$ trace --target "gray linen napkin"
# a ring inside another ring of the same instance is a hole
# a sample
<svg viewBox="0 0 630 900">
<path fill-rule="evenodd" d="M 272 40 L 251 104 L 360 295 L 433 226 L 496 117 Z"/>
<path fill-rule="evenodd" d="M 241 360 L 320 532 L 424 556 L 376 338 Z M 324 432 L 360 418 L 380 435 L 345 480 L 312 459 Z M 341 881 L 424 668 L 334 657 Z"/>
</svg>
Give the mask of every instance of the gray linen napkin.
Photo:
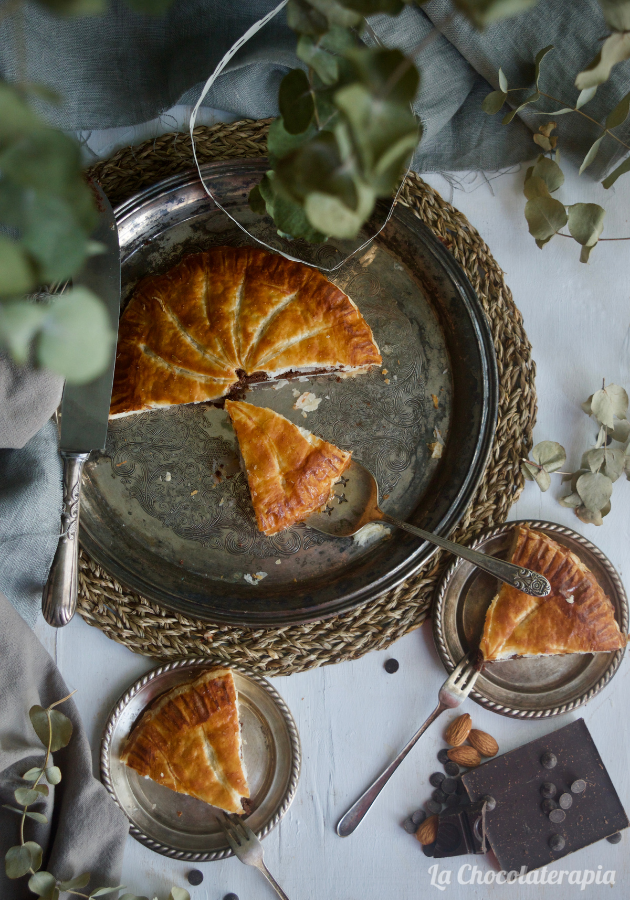
<svg viewBox="0 0 630 900">
<path fill-rule="evenodd" d="M 0 588 L 30 625 L 34 626 L 41 604 L 41 595 L 57 545 L 60 528 L 61 498 L 61 463 L 57 448 L 57 430 L 50 418 L 60 402 L 63 382 L 61 378 L 46 372 L 18 367 L 0 354 Z"/>
<path fill-rule="evenodd" d="M 90 871 L 92 875 L 89 889 L 99 886 L 112 886 L 119 883 L 124 845 L 128 829 L 127 819 L 93 775 L 90 747 L 74 703 L 69 699 L 59 709 L 73 721 L 73 735 L 68 746 L 54 755 L 54 763 L 62 770 L 62 780 L 36 809 L 48 816 L 48 826 L 27 820 L 25 837 L 39 843 L 44 849 L 43 868 L 63 880 Z M 0 804 L 15 804 L 13 793 L 16 788 L 25 785 L 20 776 L 33 767 L 42 764 L 45 755 L 29 721 L 28 711 L 35 703 L 45 707 L 70 693 L 53 661 L 33 633 L 4 596 L 0 593 L 0 696 L 2 700 L 2 714 L 0 718 Z M 0 897 L 4 900 L 24 900 L 35 896 L 27 889 L 27 879 L 10 880 L 5 876 L 4 857 L 9 848 L 19 843 L 19 816 L 0 807 Z M 50 816 L 54 799 L 54 816 Z"/>
</svg>

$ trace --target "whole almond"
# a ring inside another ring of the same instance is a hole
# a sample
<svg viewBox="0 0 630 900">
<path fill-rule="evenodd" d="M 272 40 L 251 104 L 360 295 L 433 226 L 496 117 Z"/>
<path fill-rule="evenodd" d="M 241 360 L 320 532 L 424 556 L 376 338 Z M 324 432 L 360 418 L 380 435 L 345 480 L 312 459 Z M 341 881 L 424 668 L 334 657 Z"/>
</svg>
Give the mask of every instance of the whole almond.
<svg viewBox="0 0 630 900">
<path fill-rule="evenodd" d="M 472 768 L 478 766 L 481 760 L 478 750 L 471 746 L 463 745 L 448 750 L 447 754 L 450 759 L 459 765 L 468 768 Z"/>
<path fill-rule="evenodd" d="M 415 835 L 418 841 L 423 845 L 429 845 L 434 843 L 437 837 L 438 827 L 438 815 L 432 815 L 423 822 L 419 827 Z"/>
<path fill-rule="evenodd" d="M 499 750 L 499 746 L 496 740 L 490 735 L 480 730 L 472 729 L 468 736 L 469 743 L 484 757 L 491 757 L 497 754 Z"/>
<path fill-rule="evenodd" d="M 472 726 L 471 717 L 467 712 L 452 721 L 446 730 L 445 735 L 446 742 L 452 746 L 456 747 L 464 743 L 471 730 Z"/>
</svg>

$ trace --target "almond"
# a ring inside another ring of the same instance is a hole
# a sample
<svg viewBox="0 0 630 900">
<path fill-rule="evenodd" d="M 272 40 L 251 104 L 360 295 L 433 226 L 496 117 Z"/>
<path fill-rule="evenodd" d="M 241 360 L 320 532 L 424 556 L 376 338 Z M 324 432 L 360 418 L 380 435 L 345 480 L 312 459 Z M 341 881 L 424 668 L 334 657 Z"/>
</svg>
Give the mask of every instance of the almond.
<svg viewBox="0 0 630 900">
<path fill-rule="evenodd" d="M 491 757 L 497 754 L 499 750 L 499 746 L 496 740 L 490 735 L 480 730 L 472 729 L 468 736 L 469 743 L 484 757 Z"/>
<path fill-rule="evenodd" d="M 468 736 L 472 726 L 471 717 L 467 712 L 452 721 L 446 730 L 445 737 L 447 743 L 454 747 L 462 745 Z"/>
<path fill-rule="evenodd" d="M 437 837 L 438 827 L 438 815 L 432 815 L 421 824 L 416 832 L 416 839 L 423 845 L 429 845 L 434 843 Z"/>
<path fill-rule="evenodd" d="M 459 765 L 468 768 L 476 767 L 480 764 L 481 760 L 478 750 L 471 746 L 464 745 L 452 748 L 446 752 L 450 759 Z"/>
</svg>

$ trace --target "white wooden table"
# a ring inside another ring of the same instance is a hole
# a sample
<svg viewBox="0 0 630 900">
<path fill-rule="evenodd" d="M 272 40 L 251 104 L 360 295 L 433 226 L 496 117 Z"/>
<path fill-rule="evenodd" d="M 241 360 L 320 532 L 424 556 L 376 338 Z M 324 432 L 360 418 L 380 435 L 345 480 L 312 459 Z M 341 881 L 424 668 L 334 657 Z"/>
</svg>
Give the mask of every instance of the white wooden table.
<svg viewBox="0 0 630 900">
<path fill-rule="evenodd" d="M 442 722 L 433 726 L 401 767 L 359 830 L 344 840 L 333 831 L 337 820 L 432 710 L 445 675 L 433 645 L 430 625 L 408 634 L 388 651 L 372 653 L 357 661 L 272 680 L 295 716 L 302 740 L 303 767 L 295 801 L 280 826 L 265 839 L 265 861 L 292 900 L 390 900 L 436 896 L 474 898 L 574 898 L 578 886 L 459 885 L 458 867 L 472 862 L 483 874 L 492 867 L 484 857 L 461 857 L 439 867 L 451 869 L 451 886 L 431 887 L 430 865 L 417 842 L 400 827 L 403 819 L 430 797 L 429 774 L 439 768 L 435 755 L 442 746 Z M 606 379 L 630 387 L 630 254 L 628 243 L 601 243 L 586 266 L 578 263 L 579 249 L 573 241 L 556 237 L 541 253 L 529 235 L 523 215 L 522 170 L 491 178 L 492 189 L 482 176 L 458 177 L 462 184 L 452 199 L 484 237 L 502 268 L 523 316 L 538 368 L 539 415 L 534 439 L 556 439 L 566 447 L 574 469 L 597 430 L 578 405 Z M 97 766 L 101 730 L 111 707 L 129 684 L 155 665 L 150 660 L 134 655 L 76 616 L 69 626 L 56 633 L 41 622 L 37 632 L 54 655 L 84 718 Z M 630 775 L 628 768 L 630 667 L 626 659 L 613 683 L 577 714 L 542 722 L 516 722 L 468 704 L 475 726 L 494 734 L 504 752 L 584 716 L 626 809 L 630 811 Z M 194 900 L 219 900 L 231 890 L 242 900 L 271 900 L 273 893 L 257 872 L 232 859 L 193 866 L 156 855 L 129 837 L 122 880 L 135 893 L 165 898 L 172 884 L 188 887 Z M 529 483 L 510 517 L 554 519 L 588 536 L 610 557 L 629 589 L 628 552 L 630 545 L 630 485 L 624 480 L 615 485 L 612 510 L 603 527 L 586 526 L 558 503 L 559 477 L 546 495 Z M 598 200 L 609 208 L 604 236 L 630 236 L 630 180 L 620 181 L 615 194 L 570 173 L 562 193 L 568 202 Z M 604 841 L 564 860 L 555 869 L 615 871 L 615 897 L 630 897 L 629 833 L 616 847 Z M 127 133 L 91 136 L 91 144 L 105 156 L 114 142 L 129 142 Z M 186 873 L 196 866 L 203 871 L 204 883 L 194 889 L 187 884 Z M 610 888 L 591 884 L 580 896 L 610 897 Z M 451 200 L 450 186 L 440 175 L 426 179 Z M 401 663 L 397 674 L 387 675 L 382 664 L 392 655 Z"/>
</svg>

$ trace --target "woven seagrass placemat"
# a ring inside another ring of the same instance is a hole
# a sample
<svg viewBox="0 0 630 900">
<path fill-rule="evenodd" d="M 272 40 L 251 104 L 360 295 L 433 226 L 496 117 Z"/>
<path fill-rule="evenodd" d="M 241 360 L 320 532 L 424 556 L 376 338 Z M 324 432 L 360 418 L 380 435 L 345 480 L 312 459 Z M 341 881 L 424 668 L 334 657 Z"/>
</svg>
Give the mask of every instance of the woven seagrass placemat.
<svg viewBox="0 0 630 900">
<path fill-rule="evenodd" d="M 319 666 L 357 658 L 371 650 L 385 648 L 404 634 L 422 624 L 429 611 L 434 588 L 450 558 L 439 552 L 425 567 L 398 588 L 346 614 L 308 624 L 250 630 L 241 627 L 209 624 L 166 610 L 159 605 L 127 590 L 81 551 L 78 609 L 85 620 L 133 651 L 160 659 L 172 659 L 190 656 L 209 656 L 265 674 L 288 674 Z M 497 358 L 500 387 L 498 424 L 487 469 L 475 495 L 454 534 L 455 541 L 468 543 L 481 531 L 503 523 L 523 484 L 518 461 L 528 455 L 536 415 L 535 366 L 520 314 L 490 250 L 464 216 L 444 200 L 418 176 L 410 172 L 399 200 L 413 211 L 449 249 L 468 276 L 490 321 Z M 101 184 L 114 206 L 149 185 L 193 166 L 189 135 L 172 133 L 117 152 L 111 159 L 97 163 L 90 172 Z M 247 120 L 195 129 L 197 155 L 201 163 L 217 159 L 265 156 L 268 121 Z"/>
</svg>

